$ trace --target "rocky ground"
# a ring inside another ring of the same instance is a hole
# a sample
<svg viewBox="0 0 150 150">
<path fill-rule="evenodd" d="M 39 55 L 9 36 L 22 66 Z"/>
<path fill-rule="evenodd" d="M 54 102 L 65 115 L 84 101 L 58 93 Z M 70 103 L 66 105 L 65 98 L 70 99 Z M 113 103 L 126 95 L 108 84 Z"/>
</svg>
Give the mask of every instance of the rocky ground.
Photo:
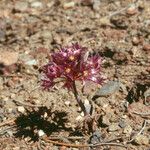
<svg viewBox="0 0 150 150">
<path fill-rule="evenodd" d="M 28 0 L 24 1 L 16 0 L 1 0 L 0 3 L 0 149 L 5 150 L 88 150 L 96 149 L 97 150 L 120 150 L 124 149 L 133 150 L 150 150 L 150 0 L 71 0 Z M 107 83 L 101 86 L 97 86 L 89 84 L 86 86 L 84 95 L 81 95 L 83 100 L 88 98 L 92 102 L 99 117 L 97 121 L 97 130 L 93 134 L 83 131 L 81 127 L 83 120 L 83 116 L 79 109 L 72 93 L 63 88 L 59 85 L 49 92 L 42 90 L 40 86 L 40 67 L 48 61 L 49 53 L 56 50 L 61 46 L 65 46 L 77 42 L 87 47 L 91 53 L 97 53 L 104 58 L 102 69 L 104 74 L 107 78 Z M 96 145 L 92 148 L 93 144 L 101 144 L 101 146 Z"/>
</svg>

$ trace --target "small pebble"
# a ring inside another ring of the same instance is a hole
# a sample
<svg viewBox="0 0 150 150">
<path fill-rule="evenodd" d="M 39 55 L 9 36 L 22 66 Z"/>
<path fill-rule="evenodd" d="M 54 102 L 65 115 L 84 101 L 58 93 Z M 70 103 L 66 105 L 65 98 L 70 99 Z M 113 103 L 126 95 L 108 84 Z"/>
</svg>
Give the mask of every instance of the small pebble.
<svg viewBox="0 0 150 150">
<path fill-rule="evenodd" d="M 8 130 L 7 133 L 9 136 L 10 137 L 14 136 L 13 135 L 13 132 L 10 130 Z"/>
<path fill-rule="evenodd" d="M 50 31 L 46 30 L 44 31 L 42 31 L 41 35 L 43 38 L 44 39 L 50 39 L 48 40 L 52 41 L 52 33 Z"/>
<path fill-rule="evenodd" d="M 26 61 L 25 64 L 30 66 L 35 65 L 37 65 L 37 61 L 34 59 L 28 61 Z"/>
<path fill-rule="evenodd" d="M 124 120 L 120 120 L 118 125 L 122 128 L 125 128 L 126 126 L 126 124 Z"/>
<path fill-rule="evenodd" d="M 79 116 L 76 117 L 76 121 L 82 121 L 83 119 L 83 117 L 79 115 Z"/>
<path fill-rule="evenodd" d="M 123 132 L 124 134 L 131 135 L 133 129 L 132 128 L 130 125 L 128 125 L 124 128 Z"/>
<path fill-rule="evenodd" d="M 93 9 L 96 11 L 98 11 L 100 8 L 101 3 L 100 0 L 94 0 L 93 3 Z"/>
<path fill-rule="evenodd" d="M 65 101 L 65 105 L 68 106 L 70 105 L 70 101 Z"/>
<path fill-rule="evenodd" d="M 11 99 L 14 99 L 16 96 L 15 92 L 14 94 L 13 92 L 10 96 Z"/>
<path fill-rule="evenodd" d="M 91 137 L 90 138 L 90 144 L 97 144 L 97 143 L 101 142 L 102 135 L 101 135 L 100 131 L 95 131 Z"/>
<path fill-rule="evenodd" d="M 81 116 L 83 117 L 84 116 L 84 112 L 81 112 Z"/>
<path fill-rule="evenodd" d="M 119 130 L 119 128 L 118 123 L 114 123 L 112 124 L 108 127 L 108 131 L 111 132 L 113 132 Z"/>
<path fill-rule="evenodd" d="M 110 21 L 111 20 L 107 17 L 102 17 L 99 21 L 102 27 L 103 26 L 107 26 L 111 24 Z"/>
<path fill-rule="evenodd" d="M 2 114 L 0 114 L 0 122 L 2 122 L 4 117 L 4 115 Z"/>
<path fill-rule="evenodd" d="M 0 56 L 0 63 L 1 63 L 7 66 L 11 65 L 17 62 L 18 60 L 19 55 L 18 52 L 13 52 L 5 51 L 1 51 Z"/>
<path fill-rule="evenodd" d="M 23 11 L 22 12 L 27 10 L 28 8 L 28 2 L 24 2 L 26 1 L 22 2 L 24 1 L 20 1 L 16 2 L 15 6 L 15 10 L 19 11 Z"/>
<path fill-rule="evenodd" d="M 150 44 L 146 44 L 143 46 L 143 50 L 148 51 L 150 51 Z"/>
<path fill-rule="evenodd" d="M 5 39 L 5 34 L 6 34 L 4 30 L 0 30 L 0 41 L 4 41 Z"/>
<path fill-rule="evenodd" d="M 138 45 L 139 43 L 139 38 L 137 37 L 133 37 L 132 41 L 134 45 Z"/>
<path fill-rule="evenodd" d="M 46 111 L 43 116 L 45 118 L 47 118 L 48 115 Z"/>
<path fill-rule="evenodd" d="M 31 3 L 31 7 L 36 8 L 43 8 L 43 3 L 38 1 L 33 2 Z"/>
<path fill-rule="evenodd" d="M 127 10 L 127 14 L 130 15 L 135 15 L 137 13 L 137 9 L 136 9 L 135 5 L 131 5 Z"/>
<path fill-rule="evenodd" d="M 63 6 L 63 8 L 66 9 L 73 8 L 75 6 L 75 2 L 71 1 L 73 2 L 64 3 Z"/>
<path fill-rule="evenodd" d="M 8 108 L 7 111 L 8 113 L 12 113 L 13 112 L 13 108 Z"/>
<path fill-rule="evenodd" d="M 89 104 L 89 100 L 86 99 L 84 102 L 84 105 L 87 113 L 90 114 L 91 112 L 92 107 L 90 103 Z"/>
<path fill-rule="evenodd" d="M 146 136 L 142 135 L 138 135 L 138 137 L 137 135 L 134 141 L 136 144 L 141 145 L 147 145 L 148 147 L 149 143 L 149 138 Z"/>
<path fill-rule="evenodd" d="M 19 111 L 17 112 L 24 113 L 25 112 L 25 108 L 22 106 L 18 106 L 17 110 Z"/>
<path fill-rule="evenodd" d="M 144 93 L 145 100 L 147 97 L 150 97 L 150 88 L 148 88 Z"/>
<path fill-rule="evenodd" d="M 40 137 L 46 134 L 44 132 L 43 130 L 39 130 L 38 133 L 39 138 Z"/>
<path fill-rule="evenodd" d="M 107 116 L 103 116 L 102 121 L 103 124 L 107 126 L 111 125 L 110 124 L 109 117 L 106 115 Z"/>
<path fill-rule="evenodd" d="M 95 95 L 98 96 L 105 96 L 115 93 L 117 91 L 119 91 L 120 87 L 120 83 L 117 81 L 110 81 L 107 83 L 101 88 L 97 91 Z"/>
</svg>

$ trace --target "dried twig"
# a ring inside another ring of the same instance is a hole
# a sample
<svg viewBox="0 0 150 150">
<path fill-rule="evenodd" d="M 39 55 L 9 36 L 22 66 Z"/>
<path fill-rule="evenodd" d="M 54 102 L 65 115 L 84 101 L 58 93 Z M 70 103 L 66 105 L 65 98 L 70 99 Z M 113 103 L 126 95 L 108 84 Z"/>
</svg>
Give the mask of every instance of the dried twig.
<svg viewBox="0 0 150 150">
<path fill-rule="evenodd" d="M 75 147 L 77 148 L 81 147 L 79 148 L 84 147 L 96 147 L 109 145 L 110 146 L 117 146 L 121 147 L 126 148 L 126 146 L 122 144 L 116 143 L 106 143 L 108 142 L 104 143 L 101 143 L 93 145 L 94 144 L 84 144 L 80 145 L 65 143 L 56 141 L 50 140 L 49 139 L 45 141 L 58 145 L 69 147 Z"/>
<path fill-rule="evenodd" d="M 9 77 L 23 77 L 23 75 L 13 74 L 9 74 L 7 75 L 0 75 L 0 77 L 4 77 L 2 78 Z"/>
<path fill-rule="evenodd" d="M 0 122 L 0 127 L 10 124 L 14 124 L 15 123 L 15 119 L 13 118 L 14 119 L 10 119 L 5 121 L 1 123 Z"/>
<path fill-rule="evenodd" d="M 146 116 L 150 116 L 150 112 L 146 113 L 143 113 L 134 111 L 131 113 L 137 114 L 135 115 Z"/>
<path fill-rule="evenodd" d="M 73 140 L 77 140 L 84 139 L 84 137 L 71 136 L 71 137 L 57 136 L 58 137 L 54 136 L 56 137 L 49 137 L 50 140 L 59 140 L 65 138 L 63 139 Z"/>
<path fill-rule="evenodd" d="M 20 105 L 22 105 L 32 107 L 43 107 L 43 105 L 36 105 L 23 102 L 17 100 L 13 100 L 14 102 Z"/>
<path fill-rule="evenodd" d="M 15 127 L 17 126 L 15 125 L 11 125 L 13 126 L 8 126 L 10 127 L 6 128 L 5 129 L 0 131 L 0 136 L 1 136 L 7 133 L 7 131 L 14 128 Z"/>
<path fill-rule="evenodd" d="M 116 11 L 109 15 L 109 19 L 110 18 L 115 15 L 117 15 L 125 11 L 133 5 L 135 5 L 135 7 L 138 7 L 137 2 L 139 1 L 137 0 L 133 3 L 131 3 L 125 7 L 121 9 Z"/>
<path fill-rule="evenodd" d="M 144 130 L 146 126 L 147 122 L 148 121 L 144 120 L 143 125 L 141 129 L 131 140 L 127 141 L 127 143 L 130 143 L 134 141 L 137 136 L 141 134 Z"/>
</svg>

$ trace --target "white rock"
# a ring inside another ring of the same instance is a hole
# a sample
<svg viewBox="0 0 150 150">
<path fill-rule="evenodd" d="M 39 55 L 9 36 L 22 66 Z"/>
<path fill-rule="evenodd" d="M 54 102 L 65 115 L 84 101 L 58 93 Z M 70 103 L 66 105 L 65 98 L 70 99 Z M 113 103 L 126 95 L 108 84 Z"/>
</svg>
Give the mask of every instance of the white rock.
<svg viewBox="0 0 150 150">
<path fill-rule="evenodd" d="M 33 66 L 31 65 L 37 65 L 37 61 L 34 59 L 31 60 L 27 61 L 24 63 L 27 65 Z"/>
<path fill-rule="evenodd" d="M 71 1 L 73 2 L 68 2 L 63 4 L 63 8 L 66 9 L 73 8 L 75 6 L 75 2 Z"/>
<path fill-rule="evenodd" d="M 47 118 L 48 115 L 46 111 L 43 116 L 45 118 Z"/>
<path fill-rule="evenodd" d="M 87 113 L 90 114 L 91 109 L 92 107 L 90 103 L 89 104 L 89 100 L 86 99 L 84 102 L 84 105 Z"/>
<path fill-rule="evenodd" d="M 81 112 L 81 116 L 83 117 L 84 116 L 84 112 Z"/>
<path fill-rule="evenodd" d="M 36 8 L 42 8 L 43 6 L 42 2 L 36 1 L 31 3 L 31 7 Z"/>
<path fill-rule="evenodd" d="M 40 137 L 46 134 L 44 132 L 43 130 L 39 130 L 38 133 L 39 138 Z"/>
<path fill-rule="evenodd" d="M 83 119 L 83 117 L 79 115 L 79 116 L 76 117 L 76 121 L 82 121 Z"/>
<path fill-rule="evenodd" d="M 11 108 L 9 108 L 7 109 L 8 113 L 12 113 L 13 109 Z"/>
<path fill-rule="evenodd" d="M 124 128 L 123 133 L 124 133 L 128 135 L 131 135 L 132 131 L 132 127 L 129 125 L 128 125 Z"/>
<path fill-rule="evenodd" d="M 10 95 L 11 99 L 14 99 L 16 96 L 17 95 L 13 93 Z"/>
<path fill-rule="evenodd" d="M 70 105 L 70 101 L 65 101 L 65 105 L 69 106 Z"/>
<path fill-rule="evenodd" d="M 18 108 L 18 112 L 23 113 L 25 112 L 25 108 L 22 106 L 18 106 L 17 110 Z"/>
</svg>

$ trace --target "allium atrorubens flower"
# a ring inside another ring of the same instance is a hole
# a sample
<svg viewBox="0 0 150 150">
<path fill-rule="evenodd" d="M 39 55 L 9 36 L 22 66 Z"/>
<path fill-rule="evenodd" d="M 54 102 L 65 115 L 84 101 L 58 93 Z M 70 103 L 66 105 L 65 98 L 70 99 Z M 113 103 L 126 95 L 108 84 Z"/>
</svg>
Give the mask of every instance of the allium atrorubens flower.
<svg viewBox="0 0 150 150">
<path fill-rule="evenodd" d="M 66 47 L 62 48 L 57 52 L 56 52 L 51 55 L 51 59 L 48 64 L 44 65 L 42 68 L 43 75 L 42 78 L 42 86 L 46 89 L 48 89 L 58 83 L 55 79 L 60 78 L 62 79 L 62 82 L 64 82 L 64 86 L 71 90 L 74 82 L 78 80 L 83 82 L 83 84 L 87 81 L 91 81 L 97 83 L 97 84 L 101 84 L 103 80 L 100 73 L 101 73 L 101 57 L 97 55 L 96 56 L 88 57 L 85 61 L 84 58 L 84 54 L 85 56 L 88 51 L 85 47 L 82 47 L 76 43 Z"/>
</svg>

